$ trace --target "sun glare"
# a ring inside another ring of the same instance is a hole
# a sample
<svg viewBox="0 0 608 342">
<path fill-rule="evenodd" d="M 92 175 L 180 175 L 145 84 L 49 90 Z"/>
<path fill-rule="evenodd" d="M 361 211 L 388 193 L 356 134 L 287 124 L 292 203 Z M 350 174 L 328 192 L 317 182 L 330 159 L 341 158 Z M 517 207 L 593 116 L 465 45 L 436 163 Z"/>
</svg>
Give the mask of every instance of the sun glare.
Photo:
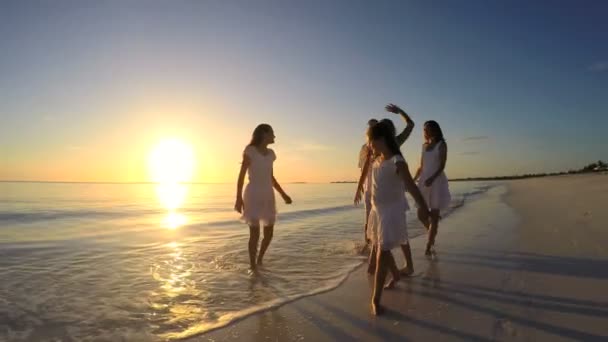
<svg viewBox="0 0 608 342">
<path fill-rule="evenodd" d="M 186 185 L 182 184 L 172 183 L 161 183 L 156 186 L 156 193 L 159 200 L 165 209 L 170 211 L 174 211 L 181 207 L 185 201 L 188 189 Z"/>
<path fill-rule="evenodd" d="M 188 182 L 192 180 L 194 168 L 194 154 L 191 146 L 178 139 L 166 139 L 159 142 L 150 153 L 149 158 L 149 170 L 152 181 L 159 183 L 173 183 Z"/>
<path fill-rule="evenodd" d="M 150 176 L 153 181 L 158 183 L 156 187 L 157 196 L 162 205 L 168 212 L 162 223 L 164 227 L 173 230 L 187 223 L 187 217 L 176 211 L 183 205 L 187 192 L 187 185 L 181 183 L 191 181 L 194 169 L 194 155 L 192 147 L 180 140 L 174 139 L 165 139 L 158 143 L 150 153 L 148 162 L 149 166 Z"/>
<path fill-rule="evenodd" d="M 163 222 L 164 226 L 169 229 L 174 230 L 187 223 L 187 220 L 185 216 L 181 214 L 174 212 L 169 212 L 165 218 Z"/>
</svg>

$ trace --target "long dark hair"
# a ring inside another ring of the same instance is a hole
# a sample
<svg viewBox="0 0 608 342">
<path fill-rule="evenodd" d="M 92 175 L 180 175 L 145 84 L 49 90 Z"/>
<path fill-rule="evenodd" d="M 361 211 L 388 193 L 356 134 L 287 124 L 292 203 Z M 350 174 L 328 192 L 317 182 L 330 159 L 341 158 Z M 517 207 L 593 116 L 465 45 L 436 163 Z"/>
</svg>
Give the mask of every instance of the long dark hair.
<svg viewBox="0 0 608 342">
<path fill-rule="evenodd" d="M 370 141 L 379 139 L 383 139 L 391 153 L 402 156 L 400 149 L 395 137 L 394 130 L 394 126 L 387 122 L 383 120 L 377 124 L 369 128 L 367 133 L 369 142 Z"/>
<path fill-rule="evenodd" d="M 386 119 L 383 119 L 379 122 L 385 123 L 390 130 L 392 135 L 395 136 L 396 136 L 396 128 L 392 120 L 388 119 L 384 118 Z"/>
<path fill-rule="evenodd" d="M 432 120 L 424 122 L 424 127 L 428 127 L 431 138 L 436 138 L 434 139 L 438 142 L 442 142 L 441 141 L 445 142 L 445 139 L 440 126 L 436 121 Z"/>
<path fill-rule="evenodd" d="M 264 134 L 269 133 L 272 131 L 272 127 L 268 124 L 259 124 L 253 131 L 251 140 L 249 144 L 250 146 L 254 146 L 258 147 L 261 143 L 264 137 Z"/>
</svg>

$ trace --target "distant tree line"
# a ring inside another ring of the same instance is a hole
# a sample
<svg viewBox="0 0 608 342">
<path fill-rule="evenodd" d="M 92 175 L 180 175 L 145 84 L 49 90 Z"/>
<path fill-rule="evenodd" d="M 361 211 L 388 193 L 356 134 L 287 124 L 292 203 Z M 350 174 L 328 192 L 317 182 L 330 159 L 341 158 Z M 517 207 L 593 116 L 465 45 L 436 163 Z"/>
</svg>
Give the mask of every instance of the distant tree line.
<svg viewBox="0 0 608 342">
<path fill-rule="evenodd" d="M 608 164 L 599 159 L 597 162 L 591 163 L 578 170 L 572 170 L 559 172 L 549 173 L 531 173 L 520 175 L 503 176 L 487 177 L 474 177 L 464 178 L 450 179 L 450 181 L 471 181 L 494 180 L 509 180 L 530 178 L 552 176 L 571 174 L 589 173 L 596 172 L 608 171 Z M 335 184 L 352 183 L 358 183 L 355 181 L 334 181 L 329 183 Z"/>
<path fill-rule="evenodd" d="M 474 177 L 466 178 L 450 179 L 450 181 L 466 181 L 489 180 L 508 180 L 541 177 L 562 175 L 571 174 L 576 174 L 597 172 L 608 171 L 608 164 L 600 160 L 596 161 L 598 162 L 591 163 L 578 170 L 570 170 L 566 172 L 542 173 L 531 173 L 520 175 L 503 176 L 495 177 Z"/>
<path fill-rule="evenodd" d="M 586 172 L 603 171 L 608 169 L 608 164 L 600 160 L 597 161 L 597 162 L 586 165 L 586 166 L 576 172 Z"/>
</svg>

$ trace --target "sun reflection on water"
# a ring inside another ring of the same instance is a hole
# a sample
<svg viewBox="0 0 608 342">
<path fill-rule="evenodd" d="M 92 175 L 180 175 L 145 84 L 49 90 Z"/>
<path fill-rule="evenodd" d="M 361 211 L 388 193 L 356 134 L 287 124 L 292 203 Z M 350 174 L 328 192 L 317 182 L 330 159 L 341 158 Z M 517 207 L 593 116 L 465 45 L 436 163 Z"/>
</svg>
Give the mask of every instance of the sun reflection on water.
<svg viewBox="0 0 608 342">
<path fill-rule="evenodd" d="M 153 181 L 159 183 L 156 187 L 156 193 L 161 205 L 169 212 L 162 221 L 162 225 L 167 228 L 173 230 L 182 226 L 187 223 L 187 218 L 176 211 L 183 206 L 188 190 L 187 186 L 182 183 L 191 181 L 194 173 L 195 158 L 194 157 L 194 151 L 191 145 L 177 138 L 167 138 L 160 141 L 150 152 L 148 158 L 148 164 L 150 176 Z"/>
<path fill-rule="evenodd" d="M 156 193 L 159 200 L 162 205 L 168 212 L 162 222 L 163 227 L 173 230 L 185 225 L 188 221 L 186 216 L 178 212 L 178 210 L 183 204 L 188 191 L 187 185 L 176 183 L 163 183 L 156 186 Z"/>
<path fill-rule="evenodd" d="M 201 298 L 205 297 L 204 289 L 199 288 L 195 279 L 196 265 L 192 260 L 192 255 L 182 243 L 174 241 L 163 245 L 161 254 L 151 269 L 151 275 L 157 282 L 157 288 L 150 292 L 149 302 L 150 308 L 153 312 L 151 325 L 155 327 L 155 333 L 167 339 L 173 339 L 182 334 L 192 326 L 208 315 L 204 306 L 201 305 Z"/>
<path fill-rule="evenodd" d="M 187 223 L 187 221 L 186 217 L 182 214 L 171 211 L 167 214 L 167 215 L 163 221 L 163 225 L 169 229 L 176 229 L 181 226 L 182 226 Z"/>
</svg>

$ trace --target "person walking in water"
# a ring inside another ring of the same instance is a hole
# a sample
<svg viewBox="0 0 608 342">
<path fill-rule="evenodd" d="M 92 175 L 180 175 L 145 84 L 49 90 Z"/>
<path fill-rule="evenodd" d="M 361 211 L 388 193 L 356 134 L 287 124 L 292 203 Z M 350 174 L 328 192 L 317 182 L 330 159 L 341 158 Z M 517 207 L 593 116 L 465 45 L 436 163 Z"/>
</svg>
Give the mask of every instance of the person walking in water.
<svg viewBox="0 0 608 342">
<path fill-rule="evenodd" d="M 371 198 L 372 206 L 368 220 L 368 237 L 377 252 L 374 279 L 374 287 L 371 305 L 371 310 L 374 315 L 380 315 L 384 311 L 380 304 L 381 297 L 387 272 L 391 267 L 396 268 L 391 249 L 405 245 L 409 246 L 407 227 L 406 212 L 409 208 L 405 194 L 406 188 L 419 206 L 419 217 L 424 218 L 425 208 L 428 216 L 428 209 L 424 200 L 410 173 L 406 162 L 401 153 L 389 123 L 381 122 L 368 129 L 368 139 L 376 157 L 372 165 Z"/>
<path fill-rule="evenodd" d="M 425 122 L 423 131 L 424 135 L 425 143 L 423 144 L 420 165 L 413 178 L 418 180 L 418 187 L 424 198 L 427 205 L 431 210 L 429 218 L 424 207 L 420 209 L 421 213 L 419 218 L 427 229 L 428 234 L 425 255 L 430 256 L 434 254 L 434 246 L 436 237 L 438 230 L 438 224 L 440 217 L 440 211 L 449 207 L 451 201 L 451 197 L 448 184 L 448 179 L 444 171 L 446 166 L 448 149 L 441 128 L 437 122 L 432 120 Z"/>
<path fill-rule="evenodd" d="M 250 144 L 246 146 L 238 178 L 235 210 L 242 214 L 242 220 L 248 224 L 250 229 L 250 235 L 248 247 L 251 271 L 256 271 L 258 265 L 262 265 L 265 253 L 271 242 L 277 214 L 273 187 L 281 195 L 286 204 L 291 204 L 292 200 L 285 192 L 273 175 L 273 164 L 276 159 L 274 151 L 267 146 L 275 141 L 274 131 L 269 124 L 260 124 L 254 130 Z M 260 233 L 260 225 L 264 226 L 264 234 L 259 253 L 256 258 L 258 244 Z M 249 182 L 243 191 L 244 176 L 248 172 Z"/>
</svg>

